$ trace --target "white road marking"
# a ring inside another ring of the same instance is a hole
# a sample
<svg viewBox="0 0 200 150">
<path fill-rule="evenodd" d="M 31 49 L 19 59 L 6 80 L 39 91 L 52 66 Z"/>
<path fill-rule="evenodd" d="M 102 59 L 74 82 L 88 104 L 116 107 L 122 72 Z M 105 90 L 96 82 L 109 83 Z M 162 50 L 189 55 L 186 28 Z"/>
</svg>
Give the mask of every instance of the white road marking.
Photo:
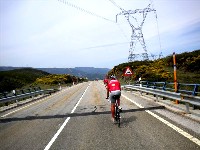
<svg viewBox="0 0 200 150">
<path fill-rule="evenodd" d="M 69 87 L 69 88 L 63 90 L 52 95 L 41 99 L 42 100 L 37 100 L 37 101 L 32 103 L 20 108 L 10 112 L 6 114 L 1 116 L 1 118 L 3 118 L 14 113 L 26 108 L 33 105 L 45 100 L 52 97 L 64 92 L 65 91 L 70 89 L 73 87 Z"/>
<path fill-rule="evenodd" d="M 152 112 L 148 110 L 145 110 L 145 111 L 162 122 L 173 129 L 174 130 L 178 132 L 179 133 L 193 142 L 200 146 L 200 140 L 194 137 L 190 134 L 184 131 L 178 127 L 172 124 L 166 120 Z M 123 97 L 128 100 L 130 101 L 140 108 L 144 108 L 144 107 L 132 100 L 126 96 L 122 94 L 122 98 Z"/>
<path fill-rule="evenodd" d="M 56 133 L 48 144 L 45 148 L 44 150 L 49 150 L 52 145 L 56 139 L 62 131 L 70 119 L 70 117 L 68 117 L 64 122 L 62 125 Z M 76 104 L 72 111 L 71 110 L 71 114 L 74 113 L 74 112 L 79 104 L 83 97 L 90 85 L 90 83 L 84 92 L 79 100 Z"/>
<path fill-rule="evenodd" d="M 18 111 L 28 107 L 35 104 L 40 102 L 46 99 L 46 98 L 39 100 L 33 103 L 32 103 L 20 108 L 10 112 L 6 114 L 1 116 L 1 118 L 3 118 Z"/>
</svg>

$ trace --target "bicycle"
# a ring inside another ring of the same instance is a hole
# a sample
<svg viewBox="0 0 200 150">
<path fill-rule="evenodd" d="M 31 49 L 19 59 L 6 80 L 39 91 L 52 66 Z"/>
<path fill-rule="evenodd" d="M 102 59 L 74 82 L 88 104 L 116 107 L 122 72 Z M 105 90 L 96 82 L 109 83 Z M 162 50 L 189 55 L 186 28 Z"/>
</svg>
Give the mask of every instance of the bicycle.
<svg viewBox="0 0 200 150">
<path fill-rule="evenodd" d="M 121 116 L 120 118 L 120 113 L 123 111 L 120 109 L 119 108 L 117 101 L 119 98 L 120 97 L 114 96 L 115 100 L 115 120 L 118 125 L 119 128 L 120 126 L 120 120 Z"/>
</svg>

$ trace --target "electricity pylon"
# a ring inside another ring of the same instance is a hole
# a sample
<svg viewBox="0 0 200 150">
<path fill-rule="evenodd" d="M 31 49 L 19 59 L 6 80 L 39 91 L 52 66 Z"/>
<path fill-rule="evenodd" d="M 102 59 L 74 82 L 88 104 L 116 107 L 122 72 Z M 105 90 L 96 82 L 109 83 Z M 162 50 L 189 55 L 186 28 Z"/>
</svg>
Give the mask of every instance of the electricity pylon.
<svg viewBox="0 0 200 150">
<path fill-rule="evenodd" d="M 116 21 L 117 23 L 117 19 L 118 15 L 124 15 L 126 18 L 129 24 L 132 29 L 132 32 L 130 46 L 128 60 L 130 62 L 134 61 L 137 55 L 141 55 L 139 54 L 135 54 L 134 51 L 137 41 L 138 42 L 140 43 L 144 51 L 142 54 L 143 60 L 149 60 L 149 58 L 147 52 L 146 46 L 143 35 L 142 30 L 143 25 L 147 15 L 147 13 L 154 11 L 154 12 L 157 10 L 150 8 L 151 4 L 149 4 L 146 8 L 142 9 L 128 10 L 127 11 L 121 8 L 121 10 L 123 11 L 116 15 Z M 142 14 L 142 21 L 139 23 L 137 18 L 133 16 L 137 14 Z M 135 21 L 135 24 L 132 22 Z"/>
</svg>

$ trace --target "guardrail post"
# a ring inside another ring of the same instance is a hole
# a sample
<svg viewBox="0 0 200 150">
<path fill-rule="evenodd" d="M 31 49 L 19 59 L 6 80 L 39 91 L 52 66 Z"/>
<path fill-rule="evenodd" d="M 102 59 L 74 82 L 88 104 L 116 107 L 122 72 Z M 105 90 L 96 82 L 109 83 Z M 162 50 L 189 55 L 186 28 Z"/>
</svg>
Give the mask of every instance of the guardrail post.
<svg viewBox="0 0 200 150">
<path fill-rule="evenodd" d="M 25 93 L 23 89 L 21 90 L 22 94 L 26 94 Z"/>
<path fill-rule="evenodd" d="M 149 86 L 149 82 L 147 81 L 146 86 L 148 89 Z"/>
<path fill-rule="evenodd" d="M 146 84 L 146 88 L 150 87 L 149 86 L 149 82 L 147 80 Z M 147 96 L 149 93 L 146 93 Z"/>
<path fill-rule="evenodd" d="M 197 96 L 197 93 L 195 92 L 198 92 L 198 85 L 196 83 L 194 86 L 194 89 L 192 93 L 193 96 Z M 193 110 L 197 108 L 197 106 L 193 105 Z"/>
<path fill-rule="evenodd" d="M 7 98 L 6 92 L 3 92 L 4 97 Z"/>
<path fill-rule="evenodd" d="M 162 89 L 163 90 L 165 91 L 166 89 L 166 82 L 164 82 Z"/>
<path fill-rule="evenodd" d="M 31 93 L 31 89 L 29 87 L 28 92 Z M 31 99 L 31 96 L 30 97 Z"/>
<path fill-rule="evenodd" d="M 153 89 L 156 89 L 156 84 L 157 83 L 153 82 Z M 154 97 L 157 97 L 155 96 L 157 95 L 153 94 Z"/>
<path fill-rule="evenodd" d="M 177 83 L 177 89 L 176 93 L 179 93 L 180 87 L 180 83 Z"/>
<path fill-rule="evenodd" d="M 198 86 L 199 85 L 195 84 L 194 89 L 192 94 L 193 96 L 197 96 L 197 93 L 195 92 L 198 92 Z"/>
<path fill-rule="evenodd" d="M 164 82 L 162 89 L 162 90 L 166 91 L 166 84 L 168 83 Z M 163 97 L 163 101 L 164 100 L 167 98 Z"/>
<path fill-rule="evenodd" d="M 186 107 L 186 113 L 190 113 L 189 108 L 189 103 L 185 103 Z"/>
<path fill-rule="evenodd" d="M 153 89 L 156 89 L 156 82 L 153 82 L 153 86 L 154 84 Z"/>
<path fill-rule="evenodd" d="M 139 86 L 142 87 L 142 82 L 139 81 Z"/>
</svg>

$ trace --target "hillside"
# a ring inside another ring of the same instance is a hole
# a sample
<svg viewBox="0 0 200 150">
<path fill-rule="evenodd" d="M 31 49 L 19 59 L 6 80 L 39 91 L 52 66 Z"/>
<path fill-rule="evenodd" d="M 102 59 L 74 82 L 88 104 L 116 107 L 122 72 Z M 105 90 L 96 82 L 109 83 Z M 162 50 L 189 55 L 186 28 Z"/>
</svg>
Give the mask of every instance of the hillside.
<svg viewBox="0 0 200 150">
<path fill-rule="evenodd" d="M 174 71 L 173 64 L 173 57 L 172 55 L 161 59 L 153 61 L 139 61 L 131 62 L 120 64 L 114 67 L 109 73 L 110 74 L 114 74 L 122 81 L 126 80 L 126 79 L 130 80 L 130 78 L 125 77 L 124 79 L 123 74 L 124 70 L 125 71 L 126 67 L 130 67 L 133 71 L 134 73 L 132 77 L 131 78 L 132 81 L 137 81 L 141 76 L 142 80 L 152 81 L 163 81 L 172 82 L 174 81 L 173 76 L 173 69 Z M 183 83 L 200 83 L 200 50 L 198 50 L 191 52 L 187 52 L 179 54 L 176 54 L 177 70 L 177 78 L 178 82 Z"/>
<path fill-rule="evenodd" d="M 39 70 L 31 68 L 21 68 L 23 69 L 18 69 L 7 71 L 1 71 L 0 74 L 0 93 L 7 92 L 9 92 L 14 89 L 18 89 L 18 90 L 26 88 L 34 87 L 51 88 L 58 88 L 59 83 L 60 84 L 64 86 L 69 85 L 73 84 L 71 83 L 76 83 L 74 84 L 81 82 L 86 81 L 88 80 L 84 78 L 80 78 L 72 75 L 66 74 L 50 74 L 46 72 Z"/>
<path fill-rule="evenodd" d="M 86 67 L 77 67 L 73 68 L 36 68 L 37 70 L 41 70 L 47 72 L 51 74 L 69 74 L 80 77 L 86 77 L 90 80 L 93 80 L 97 78 L 102 79 L 104 78 L 105 74 L 107 74 L 110 69 L 106 68 L 102 68 Z M 10 67 L 2 66 L 1 68 L 0 66 L 0 71 L 7 71 L 15 69 L 19 69 L 19 67 Z"/>
<path fill-rule="evenodd" d="M 191 52 L 187 52 L 179 54 L 176 55 L 176 63 L 177 69 L 187 72 L 193 72 L 200 73 L 200 50 L 198 50 Z M 168 67 L 172 67 L 173 65 L 172 56 L 169 56 L 163 59 L 165 61 L 165 65 Z"/>
<path fill-rule="evenodd" d="M 80 77 L 86 77 L 90 80 L 93 80 L 97 78 L 102 79 L 104 78 L 105 74 L 107 74 L 110 69 L 106 68 L 102 68 L 86 67 L 76 67 L 74 68 L 39 68 L 37 69 L 42 70 L 52 74 L 69 74 Z"/>
<path fill-rule="evenodd" d="M 1 71 L 0 74 L 0 92 L 9 91 L 15 89 L 20 88 L 28 84 L 29 84 L 33 83 L 36 79 L 50 74 L 48 73 L 43 71 L 30 68 L 25 68 L 21 69 L 17 69 L 8 71 Z"/>
</svg>

